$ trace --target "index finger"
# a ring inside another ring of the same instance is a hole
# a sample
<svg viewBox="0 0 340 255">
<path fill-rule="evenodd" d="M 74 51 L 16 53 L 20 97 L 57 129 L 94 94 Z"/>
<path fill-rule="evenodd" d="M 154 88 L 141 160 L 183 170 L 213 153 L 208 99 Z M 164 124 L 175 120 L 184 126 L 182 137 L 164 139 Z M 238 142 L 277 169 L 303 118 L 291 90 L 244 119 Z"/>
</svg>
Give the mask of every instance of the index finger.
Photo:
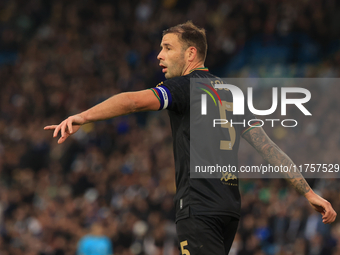
<svg viewBox="0 0 340 255">
<path fill-rule="evenodd" d="M 58 125 L 48 125 L 50 126 L 45 126 L 44 129 L 45 130 L 55 129 L 57 126 Z"/>
</svg>

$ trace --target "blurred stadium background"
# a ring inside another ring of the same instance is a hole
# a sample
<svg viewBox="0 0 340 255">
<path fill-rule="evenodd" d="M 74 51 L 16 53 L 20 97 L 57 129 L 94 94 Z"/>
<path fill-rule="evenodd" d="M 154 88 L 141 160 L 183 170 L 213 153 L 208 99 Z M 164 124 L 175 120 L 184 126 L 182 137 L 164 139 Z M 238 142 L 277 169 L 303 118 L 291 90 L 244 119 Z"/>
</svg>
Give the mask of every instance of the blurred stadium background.
<svg viewBox="0 0 340 255">
<path fill-rule="evenodd" d="M 93 223 L 103 224 L 106 236 L 112 241 L 114 253 L 118 255 L 165 255 L 179 254 L 176 239 L 172 199 L 175 192 L 171 131 L 166 111 L 141 113 L 87 125 L 65 144 L 57 145 L 50 132 L 42 131 L 45 125 L 58 123 L 66 117 L 86 109 L 117 93 L 153 87 L 164 79 L 156 57 L 158 53 L 162 30 L 190 19 L 207 30 L 209 50 L 206 65 L 214 74 L 224 77 L 313 77 L 330 78 L 339 76 L 340 58 L 340 3 L 335 0 L 261 0 L 255 1 L 219 0 L 199 1 L 155 0 L 1 0 L 0 5 L 0 243 L 0 255 L 75 255 L 78 241 L 87 233 Z M 261 255 L 288 254 L 315 255 L 340 254 L 340 226 L 338 221 L 331 225 L 323 225 L 320 216 L 310 209 L 306 199 L 298 195 L 282 180 L 241 180 L 240 187 L 242 194 L 242 218 L 230 255 Z M 278 127 L 266 130 L 274 141 L 298 163 L 338 163 L 340 137 L 338 100 L 340 88 L 332 85 L 313 92 L 322 108 L 291 132 Z M 332 203 L 335 210 L 340 213 L 339 182 L 335 179 L 309 179 L 313 188 Z M 240 151 L 240 164 L 249 165 L 262 163 L 260 156 L 248 145 L 242 144 Z M 258 86 L 256 95 L 262 99 L 270 96 Z"/>
</svg>

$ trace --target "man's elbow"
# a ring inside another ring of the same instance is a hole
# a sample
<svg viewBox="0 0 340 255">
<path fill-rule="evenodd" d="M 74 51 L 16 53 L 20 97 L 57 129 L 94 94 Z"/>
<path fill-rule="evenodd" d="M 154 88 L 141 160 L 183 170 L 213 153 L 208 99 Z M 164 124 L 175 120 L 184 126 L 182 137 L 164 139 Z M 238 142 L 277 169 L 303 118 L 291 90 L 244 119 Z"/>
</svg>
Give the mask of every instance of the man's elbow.
<svg viewBox="0 0 340 255">
<path fill-rule="evenodd" d="M 154 94 L 150 97 L 149 91 L 142 91 L 138 92 L 130 92 L 126 93 L 128 98 L 129 104 L 129 109 L 132 113 L 137 112 L 154 110 L 158 110 L 159 106 L 159 102 L 154 98 Z"/>
<path fill-rule="evenodd" d="M 140 101 L 134 94 L 133 96 L 133 92 L 127 92 L 125 93 L 124 93 L 126 97 L 126 101 L 125 99 L 127 111 L 129 113 L 134 113 L 140 111 L 141 106 Z"/>
</svg>

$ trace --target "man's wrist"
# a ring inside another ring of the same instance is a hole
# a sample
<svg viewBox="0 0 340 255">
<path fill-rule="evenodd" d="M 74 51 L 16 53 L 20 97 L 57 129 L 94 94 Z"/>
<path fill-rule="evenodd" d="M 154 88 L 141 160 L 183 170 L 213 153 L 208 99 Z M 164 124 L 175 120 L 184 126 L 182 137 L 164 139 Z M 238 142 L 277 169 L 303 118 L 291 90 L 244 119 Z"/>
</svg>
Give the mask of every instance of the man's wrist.
<svg viewBox="0 0 340 255">
<path fill-rule="evenodd" d="M 84 122 L 80 125 L 83 125 L 88 123 L 91 121 L 88 121 L 87 117 L 86 119 L 87 113 L 87 111 L 85 111 L 78 114 L 82 119 L 83 121 Z"/>
<path fill-rule="evenodd" d="M 311 188 L 309 191 L 304 194 L 305 197 L 308 201 L 311 197 L 315 196 L 315 194 L 313 190 Z"/>
</svg>

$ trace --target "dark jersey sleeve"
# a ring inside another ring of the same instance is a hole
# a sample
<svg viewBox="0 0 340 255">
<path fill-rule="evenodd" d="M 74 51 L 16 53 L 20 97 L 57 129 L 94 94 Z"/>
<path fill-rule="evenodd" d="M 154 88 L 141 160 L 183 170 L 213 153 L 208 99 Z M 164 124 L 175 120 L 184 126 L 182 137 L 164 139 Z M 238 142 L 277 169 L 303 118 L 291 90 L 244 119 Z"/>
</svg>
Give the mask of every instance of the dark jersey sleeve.
<svg viewBox="0 0 340 255">
<path fill-rule="evenodd" d="M 170 79 L 160 83 L 157 87 L 151 89 L 160 102 L 160 106 L 159 110 L 166 109 L 180 113 L 185 112 L 188 108 L 190 104 L 190 84 L 189 80 L 185 77 L 177 77 Z"/>
</svg>

